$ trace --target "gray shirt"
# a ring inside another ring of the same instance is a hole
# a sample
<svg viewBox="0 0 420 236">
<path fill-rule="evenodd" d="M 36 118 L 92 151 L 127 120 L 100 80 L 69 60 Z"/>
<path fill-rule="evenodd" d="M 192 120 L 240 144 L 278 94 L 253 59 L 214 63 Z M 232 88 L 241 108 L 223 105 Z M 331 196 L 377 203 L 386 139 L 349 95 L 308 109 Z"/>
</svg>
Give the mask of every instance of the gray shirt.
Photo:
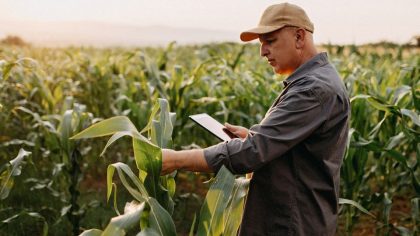
<svg viewBox="0 0 420 236">
<path fill-rule="evenodd" d="M 348 96 L 342 81 L 334 68 L 328 61 L 327 53 L 320 53 L 302 65 L 285 80 L 285 87 L 281 94 L 276 99 L 260 124 L 251 127 L 248 135 L 244 140 L 234 139 L 204 149 L 204 154 L 207 162 L 214 171 L 218 171 L 221 166 L 225 165 L 232 173 L 239 174 L 254 172 L 250 185 L 239 235 L 334 235 L 336 230 L 338 209 L 339 175 L 347 139 L 350 107 Z"/>
</svg>

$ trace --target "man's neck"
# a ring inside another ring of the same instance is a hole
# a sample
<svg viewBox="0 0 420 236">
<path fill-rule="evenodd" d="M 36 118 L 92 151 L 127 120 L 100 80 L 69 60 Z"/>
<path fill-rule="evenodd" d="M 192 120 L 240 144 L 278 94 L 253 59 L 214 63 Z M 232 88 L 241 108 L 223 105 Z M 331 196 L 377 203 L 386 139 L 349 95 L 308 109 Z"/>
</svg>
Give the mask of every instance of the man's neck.
<svg viewBox="0 0 420 236">
<path fill-rule="evenodd" d="M 312 46 L 308 47 L 308 49 L 303 51 L 302 54 L 301 61 L 300 65 L 302 65 L 311 59 L 318 54 L 318 53 L 315 47 L 311 45 Z"/>
</svg>

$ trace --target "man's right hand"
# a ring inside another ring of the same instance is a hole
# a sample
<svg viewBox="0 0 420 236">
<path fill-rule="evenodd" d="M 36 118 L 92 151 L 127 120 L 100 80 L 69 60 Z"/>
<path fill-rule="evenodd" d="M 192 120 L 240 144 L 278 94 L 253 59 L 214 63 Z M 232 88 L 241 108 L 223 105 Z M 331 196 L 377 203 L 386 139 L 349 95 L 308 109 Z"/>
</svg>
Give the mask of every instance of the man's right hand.
<svg viewBox="0 0 420 236">
<path fill-rule="evenodd" d="M 225 123 L 225 127 L 231 132 L 242 139 L 246 138 L 246 137 L 248 134 L 249 130 L 247 128 L 240 126 L 232 125 L 228 123 Z"/>
<path fill-rule="evenodd" d="M 225 127 L 231 132 L 242 139 L 245 139 L 247 136 L 249 132 L 250 131 L 246 128 L 241 126 L 232 125 L 228 123 L 225 123 Z M 251 179 L 253 174 L 254 173 L 247 173 L 246 176 L 247 179 Z"/>
</svg>

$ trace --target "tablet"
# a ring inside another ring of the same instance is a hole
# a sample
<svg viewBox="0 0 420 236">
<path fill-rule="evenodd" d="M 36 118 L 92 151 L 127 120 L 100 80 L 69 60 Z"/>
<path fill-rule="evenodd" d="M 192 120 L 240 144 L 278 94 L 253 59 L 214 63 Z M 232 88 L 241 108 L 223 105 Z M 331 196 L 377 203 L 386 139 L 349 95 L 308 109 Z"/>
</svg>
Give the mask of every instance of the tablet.
<svg viewBox="0 0 420 236">
<path fill-rule="evenodd" d="M 201 113 L 203 114 L 190 115 L 189 118 L 191 119 L 199 125 L 214 135 L 222 141 L 228 141 L 232 139 L 233 138 L 238 138 L 237 136 L 225 128 L 226 127 L 212 117 L 205 113 Z"/>
</svg>

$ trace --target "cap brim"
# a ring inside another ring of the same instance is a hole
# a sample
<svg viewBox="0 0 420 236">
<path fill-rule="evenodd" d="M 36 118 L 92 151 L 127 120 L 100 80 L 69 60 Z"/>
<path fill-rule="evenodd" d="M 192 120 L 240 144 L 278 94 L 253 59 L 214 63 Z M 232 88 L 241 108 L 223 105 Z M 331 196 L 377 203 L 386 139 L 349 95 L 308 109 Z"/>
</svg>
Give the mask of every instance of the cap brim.
<svg viewBox="0 0 420 236">
<path fill-rule="evenodd" d="M 260 36 L 258 35 L 269 33 L 277 30 L 282 28 L 286 26 L 287 25 L 283 25 L 279 26 L 261 26 L 245 31 L 240 34 L 240 39 L 244 42 L 252 41 L 253 40 L 258 38 Z"/>
</svg>

